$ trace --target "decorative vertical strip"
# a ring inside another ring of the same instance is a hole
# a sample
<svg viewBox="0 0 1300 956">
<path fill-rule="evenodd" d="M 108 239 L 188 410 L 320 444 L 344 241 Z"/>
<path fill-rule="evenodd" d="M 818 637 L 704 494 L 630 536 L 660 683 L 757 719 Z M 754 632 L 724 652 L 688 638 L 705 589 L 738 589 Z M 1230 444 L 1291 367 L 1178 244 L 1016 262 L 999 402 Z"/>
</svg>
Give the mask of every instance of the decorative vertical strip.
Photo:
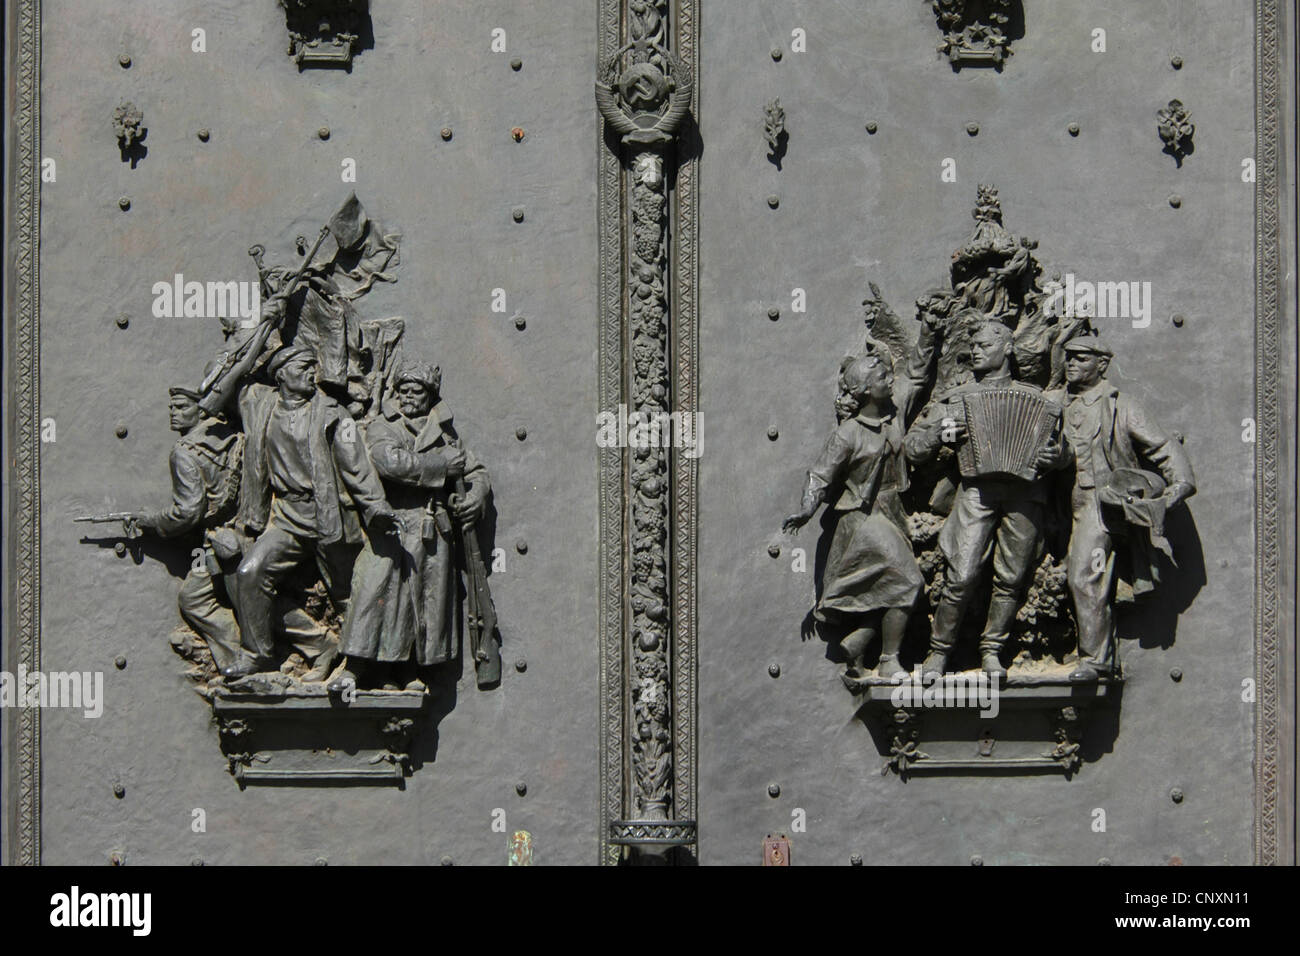
<svg viewBox="0 0 1300 956">
<path fill-rule="evenodd" d="M 695 823 L 681 815 L 682 805 L 693 806 L 693 698 L 682 716 L 690 736 L 684 789 L 678 763 L 680 683 L 674 680 L 675 510 L 679 504 L 673 456 L 660 435 L 648 441 L 630 437 L 622 461 L 620 517 L 623 521 L 620 628 L 615 649 L 611 621 L 603 616 L 602 694 L 607 722 L 613 724 L 613 657 L 622 658 L 618 678 L 619 768 L 627 773 L 618 788 L 621 814 L 608 818 L 603 861 L 660 859 L 669 847 L 693 844 Z M 618 402 L 626 406 L 631 437 L 639 434 L 638 423 L 666 422 L 674 404 L 675 278 L 673 250 L 676 230 L 670 184 L 678 164 L 678 135 L 692 106 L 694 85 L 690 69 L 673 50 L 674 30 L 668 0 L 627 0 L 622 16 L 621 44 L 602 47 L 596 95 L 610 151 L 617 150 L 621 175 L 619 325 L 618 359 L 623 373 Z M 607 313 L 602 332 L 602 380 L 611 363 L 604 347 L 612 342 Z M 602 267 L 602 304 L 612 304 L 611 271 Z M 603 779 L 605 802 L 612 805 L 613 781 Z M 609 738 L 603 760 L 606 771 L 614 764 Z M 601 569 L 613 568 L 608 539 Z M 602 217 L 612 215 L 607 191 L 602 197 Z M 602 478 L 610 473 L 608 456 L 602 463 Z"/>
<path fill-rule="evenodd" d="M 14 11 L 17 23 L 12 128 L 16 142 L 8 172 L 14 182 L 12 244 L 14 263 L 12 363 L 7 387 L 12 389 L 11 417 L 6 462 L 12 497 L 10 503 L 15 551 L 12 574 L 17 667 L 29 673 L 40 670 L 40 542 L 39 249 L 40 231 L 39 160 L 40 0 L 19 0 Z M 10 766 L 15 778 L 16 831 L 7 861 L 30 866 L 41 863 L 41 825 L 40 708 L 24 706 L 13 709 L 17 738 L 17 760 Z"/>
</svg>

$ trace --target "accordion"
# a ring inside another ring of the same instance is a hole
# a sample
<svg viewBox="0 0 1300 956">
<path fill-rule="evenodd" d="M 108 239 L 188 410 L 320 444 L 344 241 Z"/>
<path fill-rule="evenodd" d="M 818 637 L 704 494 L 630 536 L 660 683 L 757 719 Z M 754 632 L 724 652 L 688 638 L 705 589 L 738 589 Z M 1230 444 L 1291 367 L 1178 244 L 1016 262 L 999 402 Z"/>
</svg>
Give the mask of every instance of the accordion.
<svg viewBox="0 0 1300 956">
<path fill-rule="evenodd" d="M 959 469 L 962 477 L 1014 477 L 1032 481 L 1037 475 L 1036 459 L 1049 442 L 1061 415 L 1060 406 L 1044 397 L 1041 391 L 1029 387 L 1000 386 L 972 391 L 963 396 L 966 438 L 957 451 Z"/>
</svg>

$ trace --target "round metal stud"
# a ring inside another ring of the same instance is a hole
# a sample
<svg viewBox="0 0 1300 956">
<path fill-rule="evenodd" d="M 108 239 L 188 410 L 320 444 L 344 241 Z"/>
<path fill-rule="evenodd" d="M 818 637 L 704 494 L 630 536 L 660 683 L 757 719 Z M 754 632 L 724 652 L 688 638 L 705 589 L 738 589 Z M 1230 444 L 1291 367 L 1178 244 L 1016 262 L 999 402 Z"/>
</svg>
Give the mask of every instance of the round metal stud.
<svg viewBox="0 0 1300 956">
<path fill-rule="evenodd" d="M 1181 207 L 1182 203 L 1182 197 L 1178 194 L 1173 194 L 1169 196 L 1168 202 L 1171 207 L 1176 209 Z"/>
<path fill-rule="evenodd" d="M 117 317 L 116 322 L 117 328 L 126 329 L 129 324 L 129 314 L 123 313 Z"/>
<path fill-rule="evenodd" d="M 1103 857 L 1098 860 L 1098 866 L 1112 866 L 1112 861 L 1107 857 Z"/>
<path fill-rule="evenodd" d="M 966 130 L 971 137 L 978 135 L 980 129 L 979 124 L 973 122 L 966 125 Z"/>
<path fill-rule="evenodd" d="M 122 670 L 126 668 L 127 664 L 127 657 L 119 655 L 115 658 L 114 663 L 117 669 Z"/>
<path fill-rule="evenodd" d="M 113 786 L 113 794 L 118 799 L 124 798 L 125 794 L 125 787 L 119 783 L 115 783 Z"/>
<path fill-rule="evenodd" d="M 329 140 L 331 133 L 329 127 L 323 126 L 318 129 L 317 134 L 321 140 Z"/>
<path fill-rule="evenodd" d="M 196 134 L 198 139 L 202 142 L 208 142 L 210 138 L 211 134 L 210 130 L 207 128 L 200 128 Z"/>
<path fill-rule="evenodd" d="M 131 202 L 130 198 L 126 196 L 121 196 L 118 201 L 119 208 L 123 211 L 129 210 L 131 206 Z"/>
<path fill-rule="evenodd" d="M 205 861 L 201 858 L 196 857 L 191 860 L 190 865 L 196 867 L 205 865 Z"/>
<path fill-rule="evenodd" d="M 115 542 L 114 549 L 115 554 L 119 557 L 124 557 L 127 553 L 128 549 L 124 542 Z"/>
<path fill-rule="evenodd" d="M 779 48 L 774 47 L 771 51 L 771 57 L 774 62 L 780 62 L 783 56 L 783 51 Z"/>
<path fill-rule="evenodd" d="M 780 557 L 781 549 L 778 544 L 770 544 L 767 549 L 767 553 L 774 559 Z"/>
<path fill-rule="evenodd" d="M 873 135 L 877 132 L 878 126 L 876 122 L 872 121 L 865 124 L 865 129 L 868 134 Z"/>
<path fill-rule="evenodd" d="M 445 141 L 450 141 L 453 136 L 453 130 L 449 127 L 443 127 L 440 131 L 441 138 Z"/>
<path fill-rule="evenodd" d="M 516 316 L 514 320 L 514 324 L 517 330 L 524 330 L 527 324 L 524 316 Z"/>
<path fill-rule="evenodd" d="M 863 865 L 863 856 L 859 853 L 853 853 L 850 857 L 850 865 L 852 866 L 859 867 Z"/>
<path fill-rule="evenodd" d="M 522 658 L 516 660 L 514 665 L 517 672 L 522 673 L 526 672 L 527 668 L 527 661 Z"/>
<path fill-rule="evenodd" d="M 517 440 L 522 441 L 526 440 L 527 436 L 527 429 L 521 426 L 516 429 L 515 434 Z"/>
<path fill-rule="evenodd" d="M 771 321 L 775 321 L 779 320 L 781 313 L 780 308 L 774 306 L 769 308 L 767 313 L 768 317 Z"/>
<path fill-rule="evenodd" d="M 981 855 L 973 855 L 970 859 L 970 866 L 981 867 L 985 864 Z"/>
<path fill-rule="evenodd" d="M 526 554 L 528 550 L 528 544 L 524 539 L 520 538 L 515 540 L 515 548 L 519 554 Z"/>
<path fill-rule="evenodd" d="M 1170 64 L 1173 69 L 1178 70 L 1182 68 L 1184 62 L 1181 56 L 1175 55 L 1170 58 Z"/>
<path fill-rule="evenodd" d="M 775 427 L 770 427 L 767 431 L 767 435 L 768 439 L 772 441 L 776 441 L 779 437 L 779 430 Z"/>
<path fill-rule="evenodd" d="M 779 785 L 775 783 L 771 783 L 767 789 L 768 795 L 772 798 L 778 798 L 781 793 L 781 789 Z"/>
<path fill-rule="evenodd" d="M 120 66 L 125 69 L 130 68 L 132 64 L 132 58 L 126 54 L 119 55 L 118 61 Z"/>
<path fill-rule="evenodd" d="M 526 795 L 528 789 L 527 785 L 524 781 L 520 781 L 515 784 L 515 791 L 520 796 Z"/>
<path fill-rule="evenodd" d="M 1170 799 L 1176 804 L 1181 804 L 1184 799 L 1184 792 L 1179 788 L 1173 788 L 1170 792 Z"/>
<path fill-rule="evenodd" d="M 109 856 L 110 865 L 115 866 L 123 866 L 125 862 L 123 854 L 118 851 L 113 851 Z"/>
<path fill-rule="evenodd" d="M 770 208 L 774 209 L 778 208 L 780 204 L 780 200 L 779 196 L 773 195 L 769 195 L 766 201 Z"/>
<path fill-rule="evenodd" d="M 510 65 L 512 70 L 517 72 L 521 70 L 523 64 L 521 58 L 516 57 L 511 60 Z"/>
<path fill-rule="evenodd" d="M 524 139 L 526 134 L 524 129 L 520 127 L 513 127 L 511 130 L 511 135 L 516 143 L 520 142 Z"/>
<path fill-rule="evenodd" d="M 452 857 L 448 855 L 445 855 L 440 858 L 440 865 L 445 866 L 454 866 L 454 861 Z"/>
<path fill-rule="evenodd" d="M 512 218 L 517 223 L 522 223 L 525 218 L 525 211 L 523 207 L 514 207 L 512 211 Z"/>
<path fill-rule="evenodd" d="M 1185 317 L 1181 314 L 1175 314 L 1171 316 L 1172 324 L 1176 327 L 1182 327 L 1185 322 Z"/>
<path fill-rule="evenodd" d="M 1078 123 L 1071 123 L 1068 127 L 1068 131 L 1071 136 L 1076 137 L 1080 134 L 1080 127 Z"/>
<path fill-rule="evenodd" d="M 128 429 L 125 424 L 119 423 L 115 428 L 115 436 L 120 439 L 125 439 L 128 434 Z"/>
<path fill-rule="evenodd" d="M 1183 677 L 1183 671 L 1179 668 L 1175 667 L 1170 670 L 1170 677 L 1175 682 L 1180 682 Z"/>
<path fill-rule="evenodd" d="M 322 857 L 317 857 L 314 861 L 314 866 L 321 867 L 328 866 L 328 862 L 326 858 Z"/>
<path fill-rule="evenodd" d="M 781 668 L 779 664 L 775 662 L 768 664 L 767 673 L 773 678 L 779 678 L 781 672 Z"/>
</svg>

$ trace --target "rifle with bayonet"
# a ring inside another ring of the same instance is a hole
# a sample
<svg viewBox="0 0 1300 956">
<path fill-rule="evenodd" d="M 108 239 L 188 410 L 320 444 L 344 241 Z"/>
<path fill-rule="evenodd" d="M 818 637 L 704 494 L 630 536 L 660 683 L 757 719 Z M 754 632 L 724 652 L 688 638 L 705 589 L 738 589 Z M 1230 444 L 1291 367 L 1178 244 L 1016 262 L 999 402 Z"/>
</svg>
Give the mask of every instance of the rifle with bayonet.
<svg viewBox="0 0 1300 956">
<path fill-rule="evenodd" d="M 199 388 L 201 397 L 199 404 L 206 414 L 215 414 L 227 402 L 227 385 L 243 377 L 261 353 L 271 332 L 279 323 L 281 315 L 274 314 L 260 321 L 256 330 L 236 348 L 225 356 L 204 379 Z M 330 230 L 328 225 L 322 227 L 315 243 L 307 254 L 301 266 L 270 298 L 287 300 L 308 272 L 314 257 Z M 254 246 L 248 251 L 258 265 L 260 283 L 264 295 L 269 288 L 269 274 L 262 269 L 261 256 L 264 251 L 260 246 Z"/>
<path fill-rule="evenodd" d="M 130 512 L 115 512 L 102 514 L 79 516 L 73 518 L 74 522 L 85 523 L 105 523 L 122 522 L 125 538 L 132 539 L 140 537 L 143 533 L 137 525 L 138 514 Z"/>
<path fill-rule="evenodd" d="M 477 685 L 481 688 L 492 686 L 500 682 L 501 662 L 499 642 L 496 631 L 497 620 L 476 532 L 473 525 L 467 523 L 460 526 L 467 579 L 467 627 L 470 638 L 470 646 L 475 662 Z M 456 494 L 463 500 L 467 494 L 464 479 L 458 476 L 455 480 Z"/>
</svg>

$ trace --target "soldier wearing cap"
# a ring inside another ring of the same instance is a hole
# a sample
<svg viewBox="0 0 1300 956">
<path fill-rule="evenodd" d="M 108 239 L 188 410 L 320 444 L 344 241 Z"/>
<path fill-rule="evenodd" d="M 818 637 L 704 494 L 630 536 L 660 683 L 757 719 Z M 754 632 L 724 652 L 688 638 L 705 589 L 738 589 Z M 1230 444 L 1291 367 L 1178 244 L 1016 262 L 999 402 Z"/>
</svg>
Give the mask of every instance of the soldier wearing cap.
<svg viewBox="0 0 1300 956">
<path fill-rule="evenodd" d="M 1113 603 L 1115 592 L 1115 538 L 1126 539 L 1133 553 L 1134 593 L 1150 590 L 1158 578 L 1154 549 L 1170 553 L 1163 535 L 1164 515 L 1196 492 L 1192 468 L 1180 441 L 1161 428 L 1137 402 L 1104 380 L 1113 352 L 1095 334 L 1072 337 L 1064 346 L 1067 388 L 1051 393 L 1064 407 L 1064 435 L 1076 467 L 1072 496 L 1073 520 L 1067 560 L 1067 579 L 1075 609 L 1079 662 L 1070 679 L 1088 682 L 1115 670 Z M 1144 463 L 1156 467 L 1158 475 L 1143 467 Z"/>
<path fill-rule="evenodd" d="M 219 418 L 205 416 L 199 407 L 200 392 L 184 385 L 169 388 L 170 427 L 181 436 L 174 445 L 169 458 L 172 486 L 172 503 L 165 510 L 140 513 L 129 521 L 139 529 L 164 538 L 178 538 L 200 529 L 205 532 L 203 559 L 192 566 L 180 590 L 178 602 L 182 618 L 204 639 L 218 668 L 231 666 L 239 656 L 239 631 L 229 607 L 219 601 L 213 577 L 221 572 L 209 536 L 233 517 L 237 500 L 243 436 Z"/>
<path fill-rule="evenodd" d="M 296 344 L 280 349 L 266 365 L 277 387 L 254 384 L 243 389 L 238 400 L 247 440 L 237 525 L 257 537 L 239 564 L 235 599 L 246 655 L 223 673 L 229 678 L 274 668 L 273 606 L 278 584 L 308 556 L 315 555 L 325 583 L 337 604 L 345 600 L 351 575 L 347 565 L 361 539 L 361 523 L 391 529 L 394 516 L 359 434 L 359 428 L 346 410 L 316 387 L 317 356 L 311 347 Z"/>
<path fill-rule="evenodd" d="M 429 666 L 457 658 L 461 623 L 457 605 L 458 539 L 452 524 L 468 533 L 482 516 L 491 486 L 487 471 L 461 441 L 452 423 L 452 413 L 440 396 L 441 369 L 424 362 L 406 362 L 400 368 L 394 382 L 395 402 L 385 404 L 382 414 L 365 425 L 366 444 L 400 526 L 398 535 L 367 535 L 353 572 L 351 604 L 342 628 L 341 648 L 348 662 L 329 687 L 340 691 L 359 680 L 382 685 L 392 681 L 390 664 Z M 456 493 L 456 482 L 464 481 L 465 495 Z"/>
</svg>

